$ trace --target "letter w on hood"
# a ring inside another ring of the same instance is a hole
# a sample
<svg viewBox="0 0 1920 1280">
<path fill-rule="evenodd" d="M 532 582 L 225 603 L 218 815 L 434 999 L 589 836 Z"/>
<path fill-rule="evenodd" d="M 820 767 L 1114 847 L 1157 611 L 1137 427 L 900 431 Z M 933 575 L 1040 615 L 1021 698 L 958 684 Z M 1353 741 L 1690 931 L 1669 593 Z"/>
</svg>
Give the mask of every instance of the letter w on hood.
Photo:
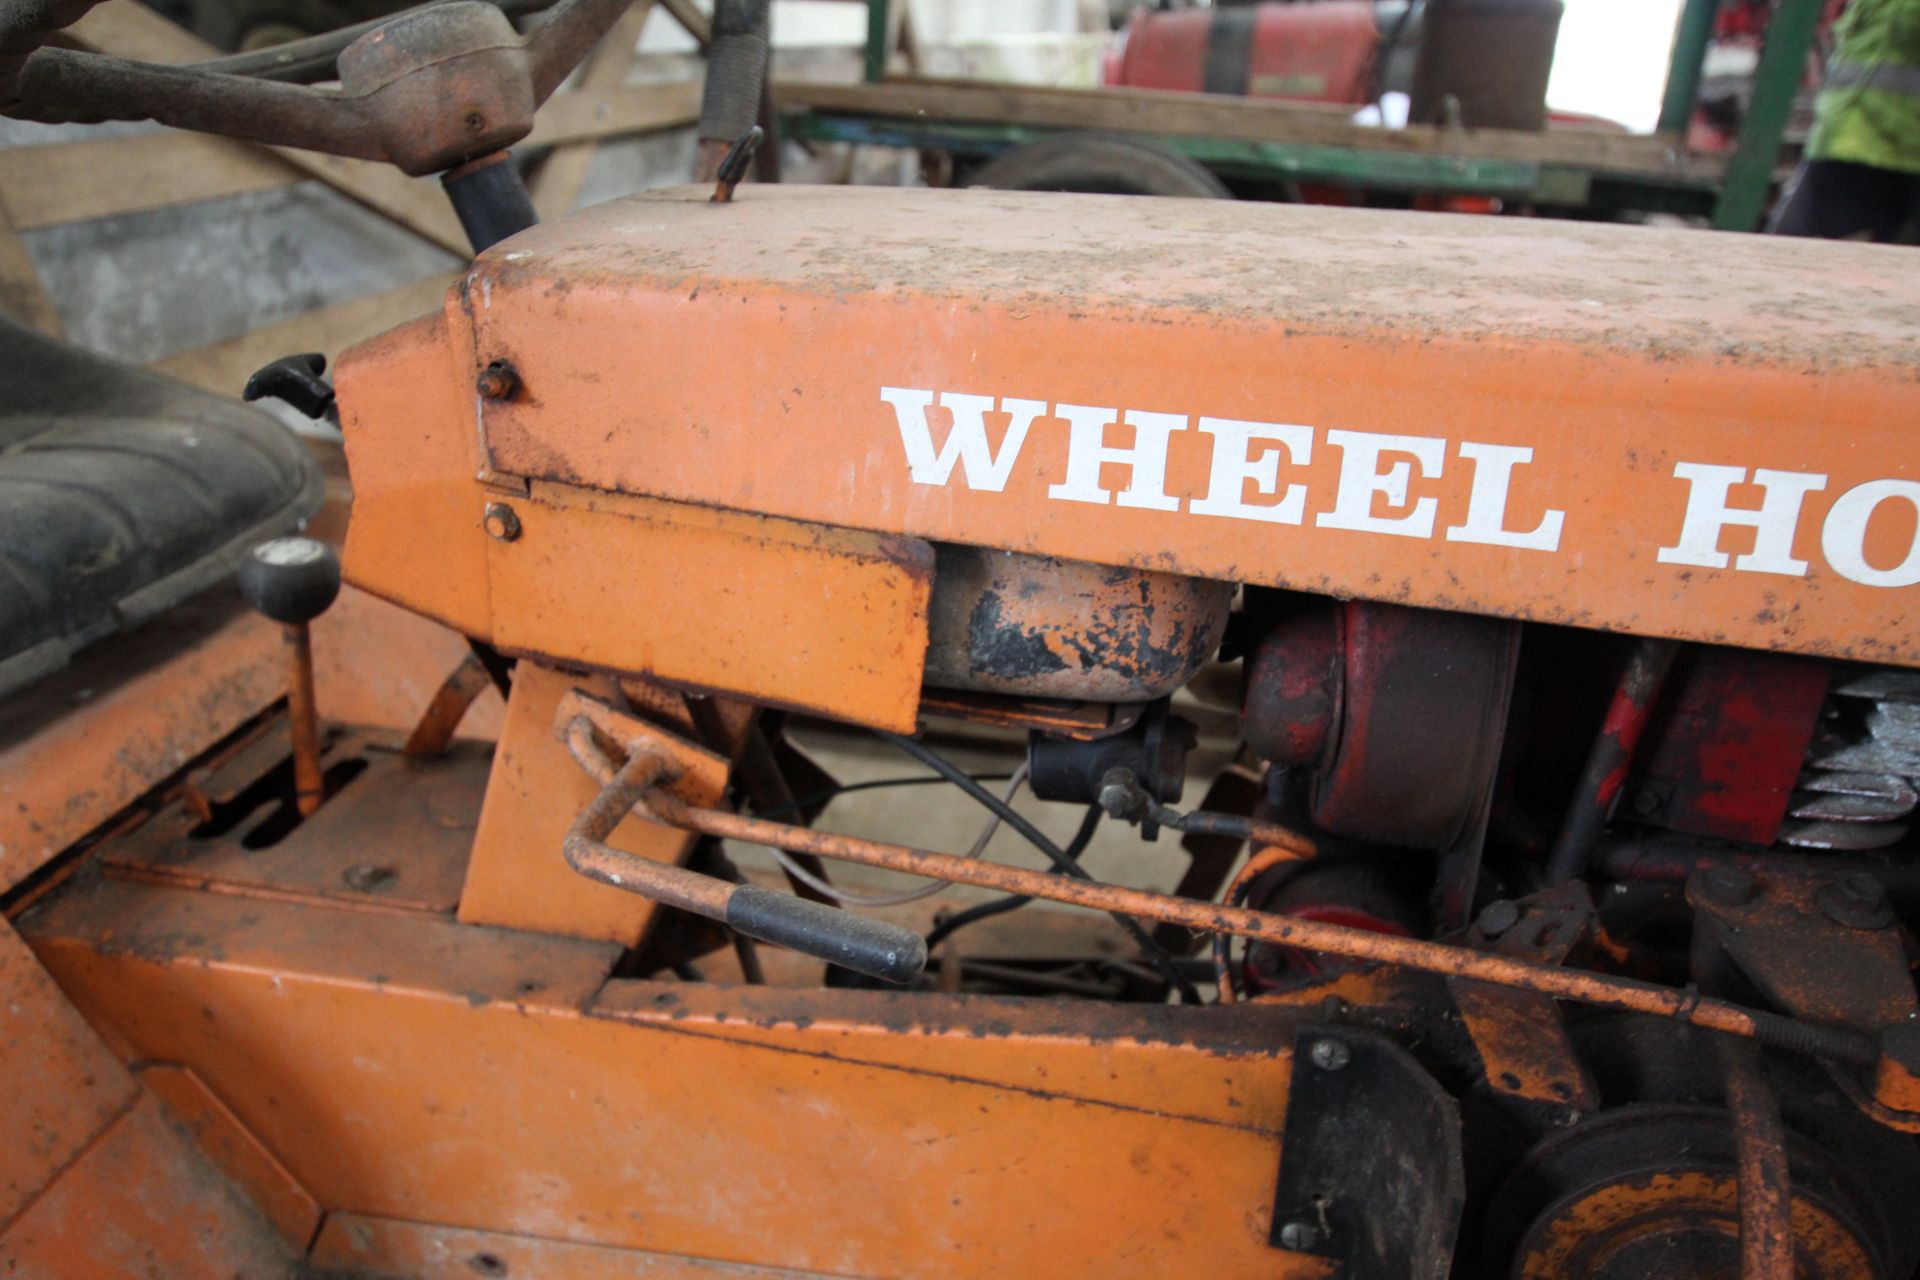
<svg viewBox="0 0 1920 1280">
<path fill-rule="evenodd" d="M 939 393 L 939 405 L 950 412 L 953 424 L 937 454 L 926 414 L 935 397 L 932 391 L 907 388 L 881 387 L 880 398 L 894 408 L 912 481 L 928 485 L 948 485 L 957 462 L 967 487 L 977 491 L 1002 492 L 1034 419 L 1046 411 L 1046 402 L 1009 398 L 998 400 L 999 411 L 1009 414 L 1009 424 L 996 454 L 988 437 L 985 415 L 995 407 L 994 397 L 947 392 Z"/>
</svg>

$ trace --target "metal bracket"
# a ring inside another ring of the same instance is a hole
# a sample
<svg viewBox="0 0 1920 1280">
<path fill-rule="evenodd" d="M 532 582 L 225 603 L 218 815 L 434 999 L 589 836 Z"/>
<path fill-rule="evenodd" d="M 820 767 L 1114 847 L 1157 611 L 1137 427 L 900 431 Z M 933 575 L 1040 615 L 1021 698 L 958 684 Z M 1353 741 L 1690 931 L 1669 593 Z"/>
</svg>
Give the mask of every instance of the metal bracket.
<svg viewBox="0 0 1920 1280">
<path fill-rule="evenodd" d="M 1450 1271 L 1465 1189 L 1457 1105 L 1408 1052 L 1384 1038 L 1346 1028 L 1306 1027 L 1297 1032 L 1270 1243 L 1287 1250 L 1338 1260 L 1346 1280 L 1442 1280 Z"/>
</svg>

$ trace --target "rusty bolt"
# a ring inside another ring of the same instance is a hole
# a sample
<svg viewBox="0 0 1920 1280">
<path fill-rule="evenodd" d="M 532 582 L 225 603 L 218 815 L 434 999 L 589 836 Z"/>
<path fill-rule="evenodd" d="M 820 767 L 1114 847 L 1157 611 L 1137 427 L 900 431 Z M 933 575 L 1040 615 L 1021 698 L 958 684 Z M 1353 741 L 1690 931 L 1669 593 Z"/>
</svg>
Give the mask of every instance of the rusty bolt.
<svg viewBox="0 0 1920 1280">
<path fill-rule="evenodd" d="M 1740 906 L 1752 901 L 1758 891 L 1758 882 L 1751 873 L 1736 867 L 1711 867 L 1699 873 L 1698 882 L 1700 892 L 1709 900 L 1723 906 Z"/>
<path fill-rule="evenodd" d="M 1296 1221 L 1287 1223 L 1282 1227 L 1280 1234 L 1280 1243 L 1287 1249 L 1297 1251 L 1307 1251 L 1316 1247 L 1320 1240 L 1320 1233 L 1315 1227 L 1308 1223 Z"/>
<path fill-rule="evenodd" d="M 1870 930 L 1886 928 L 1894 922 L 1894 915 L 1883 883 L 1875 876 L 1862 872 L 1845 873 L 1822 885 L 1816 894 L 1816 900 L 1829 919 L 1848 928 Z"/>
<path fill-rule="evenodd" d="M 1516 925 L 1520 918 L 1520 910 L 1512 900 L 1500 899 L 1487 905 L 1477 917 L 1476 924 L 1482 935 L 1489 939 L 1498 938 Z"/>
<path fill-rule="evenodd" d="M 487 365 L 479 374 L 476 380 L 476 389 L 481 397 L 491 400 L 510 400 L 520 388 L 520 379 L 512 366 L 504 360 L 495 360 Z"/>
<path fill-rule="evenodd" d="M 505 503 L 496 502 L 487 504 L 484 512 L 483 523 L 488 533 L 497 540 L 510 543 L 518 539 L 521 533 L 521 521 L 511 506 Z"/>
<path fill-rule="evenodd" d="M 1352 1053 L 1350 1047 L 1340 1041 L 1332 1039 L 1322 1039 L 1314 1042 L 1310 1048 L 1310 1059 L 1315 1066 L 1325 1071 L 1340 1071 L 1351 1063 Z"/>
</svg>

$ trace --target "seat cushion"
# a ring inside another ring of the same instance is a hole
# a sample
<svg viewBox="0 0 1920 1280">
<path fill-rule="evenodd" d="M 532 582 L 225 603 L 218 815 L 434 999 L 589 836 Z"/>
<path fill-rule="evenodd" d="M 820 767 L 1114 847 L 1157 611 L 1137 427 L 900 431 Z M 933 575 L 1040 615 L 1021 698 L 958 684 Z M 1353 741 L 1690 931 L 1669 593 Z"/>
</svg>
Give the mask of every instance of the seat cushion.
<svg viewBox="0 0 1920 1280">
<path fill-rule="evenodd" d="M 0 318 L 0 696 L 61 665 L 81 646 L 139 623 L 231 574 L 245 550 L 256 541 L 297 528 L 320 504 L 324 481 L 301 442 L 272 417 L 253 408 L 96 355 Z"/>
</svg>

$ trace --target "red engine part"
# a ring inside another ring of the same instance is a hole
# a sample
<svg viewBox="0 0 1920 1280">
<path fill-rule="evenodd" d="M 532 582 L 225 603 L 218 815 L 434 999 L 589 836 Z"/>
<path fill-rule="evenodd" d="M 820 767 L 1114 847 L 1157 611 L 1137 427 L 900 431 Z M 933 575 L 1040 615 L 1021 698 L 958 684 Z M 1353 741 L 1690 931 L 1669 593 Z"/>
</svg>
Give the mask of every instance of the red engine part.
<svg viewBox="0 0 1920 1280">
<path fill-rule="evenodd" d="M 1757 845 L 1770 845 L 1777 835 L 1816 729 L 1831 677 L 1826 664 L 1804 658 L 1728 649 L 1698 649 L 1682 657 L 1670 680 L 1669 695 L 1647 733 L 1643 765 L 1636 770 L 1621 812 L 1682 832 Z"/>
<path fill-rule="evenodd" d="M 1248 681 L 1243 707 L 1243 733 L 1257 752 L 1271 761 L 1314 769 L 1311 815 L 1321 829 L 1352 838 L 1406 847 L 1439 850 L 1450 848 L 1473 826 L 1488 798 L 1502 743 L 1518 648 L 1518 624 L 1471 615 L 1355 601 L 1309 604 L 1265 633 L 1247 665 Z"/>
<path fill-rule="evenodd" d="M 1247 905 L 1293 917 L 1402 937 L 1415 937 L 1425 924 L 1417 890 L 1394 873 L 1396 869 L 1377 855 L 1333 858 L 1279 866 L 1250 887 Z M 1249 997 L 1304 981 L 1367 966 L 1368 962 L 1348 960 L 1292 948 L 1255 944 L 1248 947 L 1241 965 L 1242 988 Z"/>
<path fill-rule="evenodd" d="M 1119 86 L 1364 105 L 1368 100 L 1379 41 L 1371 0 L 1316 0 L 1312 2 L 1140 13 L 1127 25 L 1120 57 L 1108 65 L 1107 83 Z"/>
</svg>

